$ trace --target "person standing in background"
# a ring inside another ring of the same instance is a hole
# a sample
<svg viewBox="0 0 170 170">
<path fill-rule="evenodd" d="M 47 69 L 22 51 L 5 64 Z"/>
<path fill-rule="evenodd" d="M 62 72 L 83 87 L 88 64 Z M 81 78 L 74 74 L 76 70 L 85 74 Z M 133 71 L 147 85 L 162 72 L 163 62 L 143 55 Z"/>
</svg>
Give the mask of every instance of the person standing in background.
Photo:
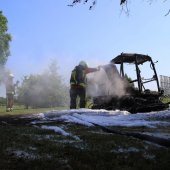
<svg viewBox="0 0 170 170">
<path fill-rule="evenodd" d="M 14 98 L 15 91 L 15 87 L 18 85 L 19 81 L 17 81 L 14 85 L 13 81 L 14 75 L 12 73 L 8 73 L 6 77 L 5 78 L 6 95 L 6 111 L 8 112 L 13 110 Z"/>
</svg>

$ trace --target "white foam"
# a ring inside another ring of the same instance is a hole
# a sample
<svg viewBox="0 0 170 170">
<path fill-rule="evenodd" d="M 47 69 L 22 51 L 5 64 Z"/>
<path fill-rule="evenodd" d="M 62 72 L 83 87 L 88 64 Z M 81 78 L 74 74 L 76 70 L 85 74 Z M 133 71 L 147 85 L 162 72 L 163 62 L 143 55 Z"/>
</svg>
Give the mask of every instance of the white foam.
<svg viewBox="0 0 170 170">
<path fill-rule="evenodd" d="M 170 126 L 170 110 L 163 111 L 157 112 L 144 113 L 130 114 L 129 112 L 116 110 L 116 111 L 99 110 L 83 109 L 74 109 L 70 110 L 54 111 L 47 112 L 40 116 L 43 120 L 48 120 L 46 121 L 53 120 L 62 120 L 66 122 L 68 122 L 85 125 L 86 126 L 93 126 L 93 122 L 94 123 L 105 126 L 125 126 L 129 127 L 140 126 L 150 127 L 153 128 L 159 126 Z M 53 130 L 58 130 L 54 128 Z"/>
</svg>

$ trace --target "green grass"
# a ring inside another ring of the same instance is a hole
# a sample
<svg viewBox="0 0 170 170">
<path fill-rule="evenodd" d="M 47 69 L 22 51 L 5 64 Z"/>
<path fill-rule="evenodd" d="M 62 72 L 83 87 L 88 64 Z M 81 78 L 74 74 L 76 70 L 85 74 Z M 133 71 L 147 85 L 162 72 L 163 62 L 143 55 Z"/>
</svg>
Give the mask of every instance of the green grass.
<svg viewBox="0 0 170 170">
<path fill-rule="evenodd" d="M 164 103 L 169 103 L 170 102 L 170 98 L 166 97 L 161 97 L 161 101 Z"/>
<path fill-rule="evenodd" d="M 44 112 L 47 111 L 61 109 L 63 108 L 58 108 L 28 109 L 28 110 L 16 105 L 13 112 L 5 112 L 4 108 L 0 108 L 0 158 L 0 169 L 5 170 L 47 170 L 51 169 L 56 170 L 100 170 L 150 170 L 169 170 L 170 164 L 170 148 L 161 147 L 152 143 L 129 137 L 113 134 L 105 133 L 98 127 L 90 127 L 58 121 L 52 122 L 41 123 L 34 125 L 29 123 L 34 120 L 21 118 L 20 115 Z M 161 127 L 158 129 L 154 129 L 142 127 L 135 127 L 131 128 L 127 127 L 109 127 L 115 130 L 134 132 L 155 132 L 162 131 L 168 133 L 170 132 L 170 127 Z M 60 127 L 71 135 L 69 136 L 64 136 L 58 133 L 56 133 L 50 130 L 46 130 L 41 128 L 42 125 L 56 126 Z"/>
<path fill-rule="evenodd" d="M 159 170 L 161 169 L 168 170 L 170 165 L 169 161 L 170 157 L 170 153 L 169 149 L 153 145 L 136 139 L 123 136 L 104 133 L 98 128 L 94 127 L 90 128 L 78 125 L 65 124 L 65 130 L 71 133 L 75 136 L 79 137 L 79 141 L 69 136 L 67 137 L 63 136 L 52 131 L 31 126 L 19 125 L 16 126 L 12 125 L 6 125 L 0 124 L 0 131 L 1 136 L 0 145 L 0 162 L 1 160 L 0 169 L 15 169 L 19 170 L 22 169 L 26 170 L 33 169 L 53 169 L 96 170 L 106 170 L 110 169 L 121 170 L 137 170 L 135 169 L 144 170 Z M 55 125 L 62 127 L 61 122 L 56 122 Z"/>
<path fill-rule="evenodd" d="M 34 109 L 30 108 L 29 109 L 25 109 L 25 107 L 21 105 L 14 105 L 13 109 L 14 110 L 10 112 L 6 112 L 6 107 L 4 106 L 0 106 L 0 116 L 9 115 L 15 115 L 30 114 L 39 113 L 46 112 L 52 110 L 59 110 L 68 109 L 68 107 L 62 107 L 46 108 L 38 108 Z"/>
</svg>

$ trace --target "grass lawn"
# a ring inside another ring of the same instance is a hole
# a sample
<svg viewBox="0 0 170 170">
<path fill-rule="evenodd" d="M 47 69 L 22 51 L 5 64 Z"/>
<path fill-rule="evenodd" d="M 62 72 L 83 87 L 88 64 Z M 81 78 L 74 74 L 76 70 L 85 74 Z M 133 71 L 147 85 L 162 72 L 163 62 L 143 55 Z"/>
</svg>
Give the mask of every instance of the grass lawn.
<svg viewBox="0 0 170 170">
<path fill-rule="evenodd" d="M 24 106 L 14 105 L 13 109 L 14 110 L 10 112 L 6 112 L 6 107 L 4 106 L 0 106 L 0 116 L 15 115 L 31 114 L 38 113 L 46 112 L 52 110 L 59 110 L 68 109 L 67 107 L 63 107 L 47 108 L 39 108 L 33 109 L 31 108 L 27 109 L 26 110 Z"/>
<path fill-rule="evenodd" d="M 162 97 L 161 100 L 163 103 L 170 103 L 170 98 L 168 97 Z"/>
<path fill-rule="evenodd" d="M 31 113 L 38 113 L 50 110 L 48 109 L 31 109 L 25 110 L 20 108 L 8 113 L 8 116 L 3 116 L 7 114 L 1 108 L 0 115 L 0 147 L 0 169 L 5 170 L 55 170 L 122 170 L 169 170 L 170 166 L 170 148 L 163 147 L 149 142 L 144 141 L 131 137 L 107 133 L 103 131 L 98 127 L 88 127 L 80 125 L 58 121 L 44 122 L 37 124 L 31 124 L 32 121 L 35 121 L 33 117 L 32 119 L 21 118 L 20 115 Z M 111 127 L 115 130 L 128 131 L 133 132 L 154 131 L 163 130 L 168 133 L 170 129 L 164 129 L 160 127 L 160 129 L 135 128 Z M 51 130 L 40 128 L 45 125 L 60 127 L 72 135 L 64 136 Z"/>
</svg>

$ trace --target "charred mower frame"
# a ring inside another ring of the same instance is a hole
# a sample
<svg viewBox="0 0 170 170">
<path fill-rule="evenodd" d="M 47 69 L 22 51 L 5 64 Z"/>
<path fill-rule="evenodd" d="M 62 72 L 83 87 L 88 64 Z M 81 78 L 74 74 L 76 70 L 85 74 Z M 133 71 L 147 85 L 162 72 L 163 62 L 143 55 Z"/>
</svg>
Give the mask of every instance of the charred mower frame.
<svg viewBox="0 0 170 170">
<path fill-rule="evenodd" d="M 167 106 L 167 105 L 161 102 L 160 97 L 162 96 L 163 92 L 160 88 L 157 74 L 155 66 L 155 64 L 150 56 L 141 54 L 131 53 L 122 53 L 110 61 L 114 64 L 118 66 L 119 66 L 120 70 L 119 73 L 122 79 L 125 79 L 124 65 L 127 64 L 133 64 L 135 65 L 136 75 L 136 79 L 133 80 L 129 82 L 129 86 L 127 88 L 128 94 L 125 95 L 121 97 L 111 96 L 102 96 L 94 97 L 93 100 L 93 104 L 92 108 L 95 109 L 99 109 L 114 110 L 118 109 L 119 110 L 124 110 L 128 111 L 132 113 L 142 112 L 146 112 L 163 110 L 168 107 Z M 153 77 L 146 79 L 141 78 L 141 73 L 138 65 L 142 65 L 146 62 L 150 62 L 150 66 L 153 71 Z M 157 86 L 157 90 L 156 91 L 152 91 L 148 89 L 145 89 L 144 83 L 145 84 L 151 82 L 151 81 L 155 81 Z M 132 87 L 131 83 L 133 83 L 136 82 L 137 84 L 137 88 Z"/>
</svg>

